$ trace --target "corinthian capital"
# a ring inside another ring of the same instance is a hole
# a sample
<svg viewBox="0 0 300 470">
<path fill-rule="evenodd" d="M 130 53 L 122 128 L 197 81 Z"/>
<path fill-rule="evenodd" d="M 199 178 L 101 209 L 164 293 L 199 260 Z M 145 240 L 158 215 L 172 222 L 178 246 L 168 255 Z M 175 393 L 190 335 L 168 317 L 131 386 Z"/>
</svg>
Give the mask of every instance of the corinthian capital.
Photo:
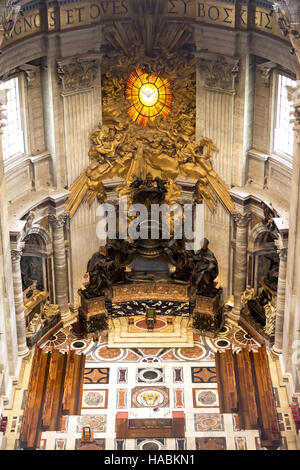
<svg viewBox="0 0 300 470">
<path fill-rule="evenodd" d="M 101 54 L 88 54 L 84 56 L 76 56 L 59 60 L 57 62 L 57 72 L 58 78 L 62 85 L 63 92 L 72 92 L 84 89 L 91 88 L 93 85 L 98 71 L 99 63 L 101 59 Z"/>
<path fill-rule="evenodd" d="M 282 248 L 277 250 L 280 260 L 282 260 L 284 262 L 288 261 L 287 260 L 287 248 Z"/>
<path fill-rule="evenodd" d="M 261 76 L 263 79 L 266 87 L 268 87 L 270 86 L 270 82 L 271 74 L 273 69 L 276 68 L 277 64 L 271 61 L 266 61 L 266 62 L 259 64 L 257 64 L 257 67 L 260 72 Z"/>
<path fill-rule="evenodd" d="M 239 227 L 246 227 L 251 219 L 251 213 L 241 214 L 243 213 L 236 212 L 232 214 L 233 219 Z"/>
<path fill-rule="evenodd" d="M 213 54 L 198 53 L 198 66 L 204 79 L 204 86 L 209 89 L 216 91 L 231 93 L 235 93 L 235 84 L 236 78 L 239 72 L 239 59 L 235 58 L 225 58 L 221 56 Z"/>
<path fill-rule="evenodd" d="M 20 249 L 16 250 L 11 250 L 11 256 L 12 262 L 17 263 L 15 262 L 20 262 L 20 261 L 22 254 L 22 250 Z"/>
<path fill-rule="evenodd" d="M 278 239 L 274 241 L 274 242 L 277 248 L 277 252 L 279 256 L 280 260 L 281 260 L 284 262 L 288 261 L 287 260 L 287 246 L 285 246 L 280 239 Z"/>
<path fill-rule="evenodd" d="M 53 226 L 55 228 L 60 228 L 64 226 L 68 219 L 68 214 L 64 213 L 59 215 L 55 215 L 53 214 L 49 215 L 49 221 Z"/>
</svg>

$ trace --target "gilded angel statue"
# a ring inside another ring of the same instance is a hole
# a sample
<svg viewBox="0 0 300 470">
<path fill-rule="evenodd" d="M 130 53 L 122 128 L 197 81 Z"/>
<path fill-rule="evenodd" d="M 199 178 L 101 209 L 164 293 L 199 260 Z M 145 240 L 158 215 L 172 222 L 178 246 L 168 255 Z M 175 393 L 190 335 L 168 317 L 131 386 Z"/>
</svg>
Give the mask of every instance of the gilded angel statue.
<svg viewBox="0 0 300 470">
<path fill-rule="evenodd" d="M 130 127 L 120 121 L 113 125 L 103 125 L 91 134 L 92 145 L 89 154 L 92 162 L 89 166 L 70 187 L 71 193 L 65 207 L 72 217 L 81 203 L 87 201 L 91 205 L 96 198 L 102 203 L 106 197 L 103 181 L 115 177 L 120 177 L 123 181 L 118 188 L 118 194 L 130 196 L 131 190 L 130 185 L 135 178 L 151 173 L 155 177 L 162 178 L 168 182 L 167 203 L 172 204 L 178 202 L 181 196 L 181 187 L 176 181 L 180 175 L 190 178 L 195 184 L 194 196 L 195 202 L 200 203 L 204 201 L 213 213 L 219 199 L 230 213 L 234 208 L 226 185 L 213 169 L 211 162 L 211 151 L 218 151 L 210 139 L 203 138 L 198 141 L 192 141 L 184 136 L 176 141 L 173 135 L 168 132 L 159 132 L 155 127 L 142 135 L 135 135 Z"/>
</svg>

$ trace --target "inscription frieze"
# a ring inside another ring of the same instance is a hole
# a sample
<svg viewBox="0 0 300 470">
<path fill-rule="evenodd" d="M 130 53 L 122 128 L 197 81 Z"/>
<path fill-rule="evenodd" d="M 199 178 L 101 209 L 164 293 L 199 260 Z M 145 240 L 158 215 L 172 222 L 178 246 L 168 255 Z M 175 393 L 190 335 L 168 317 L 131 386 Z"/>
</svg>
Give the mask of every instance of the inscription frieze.
<svg viewBox="0 0 300 470">
<path fill-rule="evenodd" d="M 107 23 L 107 21 L 116 21 L 129 20 L 135 13 L 131 0 L 95 0 L 90 2 L 65 2 L 57 6 L 44 6 L 40 4 L 33 4 L 30 8 L 25 5 L 22 12 L 14 24 L 12 31 L 7 31 L 2 46 L 3 48 L 19 40 L 41 33 L 56 31 L 62 31 L 96 24 Z M 198 23 L 211 24 L 228 28 L 248 29 L 260 31 L 283 39 L 276 17 L 271 7 L 267 8 L 259 4 L 248 6 L 239 1 L 235 3 L 209 0 L 196 1 L 192 0 L 166 0 L 164 14 L 166 18 L 172 20 L 177 19 L 181 21 L 186 20 Z"/>
</svg>

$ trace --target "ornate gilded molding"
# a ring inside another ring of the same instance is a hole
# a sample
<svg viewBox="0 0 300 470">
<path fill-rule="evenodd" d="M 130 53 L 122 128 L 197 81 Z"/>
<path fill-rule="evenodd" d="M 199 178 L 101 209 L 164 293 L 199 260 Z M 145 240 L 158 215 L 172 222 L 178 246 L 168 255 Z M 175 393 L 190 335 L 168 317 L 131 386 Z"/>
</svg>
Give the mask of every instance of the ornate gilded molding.
<svg viewBox="0 0 300 470">
<path fill-rule="evenodd" d="M 240 66 L 238 58 L 227 58 L 215 54 L 197 53 L 196 56 L 198 59 L 198 67 L 204 80 L 204 87 L 210 90 L 234 94 L 236 91 L 236 80 L 239 72 Z"/>
<path fill-rule="evenodd" d="M 232 214 L 232 217 L 237 226 L 242 227 L 246 227 L 250 221 L 252 216 L 249 212 L 245 214 L 239 213 L 240 212 L 236 212 Z"/>
<path fill-rule="evenodd" d="M 57 74 L 59 81 L 61 84 L 63 93 L 70 93 L 87 89 L 92 88 L 98 72 L 102 54 L 88 54 L 84 56 L 76 56 L 59 60 L 57 62 Z"/>
<path fill-rule="evenodd" d="M 59 215 L 50 214 L 49 217 L 49 221 L 54 227 L 56 229 L 64 227 L 68 220 L 68 214 L 64 213 Z"/>
</svg>

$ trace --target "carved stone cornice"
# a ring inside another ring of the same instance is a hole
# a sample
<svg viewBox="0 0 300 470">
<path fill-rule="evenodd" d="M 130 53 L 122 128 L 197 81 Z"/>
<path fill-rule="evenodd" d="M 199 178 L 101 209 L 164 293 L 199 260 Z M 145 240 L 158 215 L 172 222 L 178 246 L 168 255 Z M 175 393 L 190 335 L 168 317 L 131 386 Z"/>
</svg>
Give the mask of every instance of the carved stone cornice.
<svg viewBox="0 0 300 470">
<path fill-rule="evenodd" d="M 92 88 L 97 75 L 100 61 L 103 55 L 94 53 L 96 54 L 89 54 L 82 56 L 76 56 L 59 60 L 57 62 L 57 75 L 59 80 L 62 85 L 62 89 L 63 93 L 68 93 L 82 90 Z"/>
<path fill-rule="evenodd" d="M 246 227 L 250 221 L 251 219 L 251 213 L 247 212 L 249 213 L 244 214 L 237 212 L 236 212 L 232 214 L 232 217 L 235 223 L 240 227 Z"/>
<path fill-rule="evenodd" d="M 24 72 L 27 81 L 28 87 L 33 87 L 38 76 L 40 71 L 40 67 L 29 64 L 25 64 L 23 65 L 18 67 L 18 69 Z"/>
<path fill-rule="evenodd" d="M 59 215 L 50 214 L 49 217 L 49 221 L 53 226 L 55 228 L 61 228 L 67 223 L 68 219 L 68 214 L 64 213 Z"/>
<path fill-rule="evenodd" d="M 213 91 L 217 91 L 225 93 L 234 94 L 236 86 L 236 79 L 238 75 L 240 67 L 239 58 L 226 57 L 214 54 L 200 53 L 196 53 L 195 55 L 198 59 L 198 67 L 204 80 L 204 87 Z"/>
</svg>

